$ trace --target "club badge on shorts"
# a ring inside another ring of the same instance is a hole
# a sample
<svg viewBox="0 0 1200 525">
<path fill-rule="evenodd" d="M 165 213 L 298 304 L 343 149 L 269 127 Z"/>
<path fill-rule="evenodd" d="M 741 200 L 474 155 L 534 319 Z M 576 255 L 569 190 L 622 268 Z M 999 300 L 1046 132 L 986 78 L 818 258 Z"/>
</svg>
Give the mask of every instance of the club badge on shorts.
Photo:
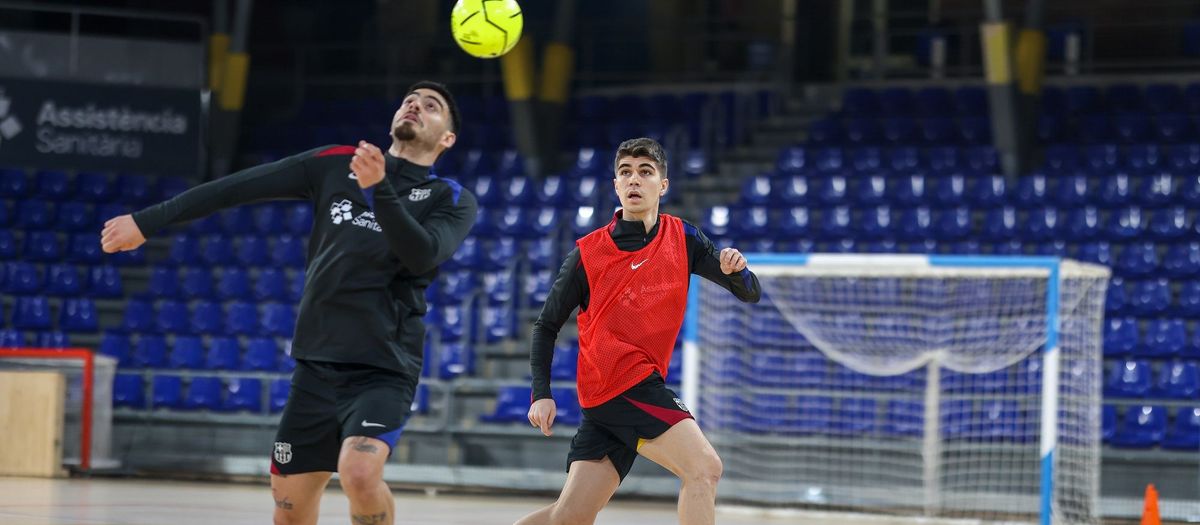
<svg viewBox="0 0 1200 525">
<path fill-rule="evenodd" d="M 683 411 L 688 412 L 687 408 L 681 399 L 677 397 L 673 398 L 673 399 L 677 406 Z"/>
<path fill-rule="evenodd" d="M 292 458 L 291 444 L 284 442 L 274 442 L 274 459 L 279 464 L 286 464 L 290 462 Z"/>
</svg>

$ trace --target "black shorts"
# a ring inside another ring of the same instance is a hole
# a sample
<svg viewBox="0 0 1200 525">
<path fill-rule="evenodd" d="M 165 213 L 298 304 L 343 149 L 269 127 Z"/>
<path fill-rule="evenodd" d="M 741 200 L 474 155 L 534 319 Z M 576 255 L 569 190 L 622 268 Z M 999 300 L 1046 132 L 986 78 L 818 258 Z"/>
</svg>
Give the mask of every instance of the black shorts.
<svg viewBox="0 0 1200 525">
<path fill-rule="evenodd" d="M 667 388 L 661 376 L 656 371 L 644 380 L 612 399 L 595 407 L 582 409 L 583 418 L 579 428 L 572 441 L 567 463 L 568 473 L 572 462 L 579 460 L 598 460 L 608 456 L 623 481 L 637 457 L 637 451 L 642 441 L 656 438 L 675 424 L 692 416 L 675 392 Z"/>
<path fill-rule="evenodd" d="M 387 443 L 391 452 L 409 415 L 418 377 L 391 370 L 361 365 L 299 360 L 292 378 L 289 397 L 282 414 L 272 453 L 271 473 L 285 475 L 322 471 L 336 472 L 342 441 L 349 436 L 364 436 L 378 439 Z"/>
</svg>

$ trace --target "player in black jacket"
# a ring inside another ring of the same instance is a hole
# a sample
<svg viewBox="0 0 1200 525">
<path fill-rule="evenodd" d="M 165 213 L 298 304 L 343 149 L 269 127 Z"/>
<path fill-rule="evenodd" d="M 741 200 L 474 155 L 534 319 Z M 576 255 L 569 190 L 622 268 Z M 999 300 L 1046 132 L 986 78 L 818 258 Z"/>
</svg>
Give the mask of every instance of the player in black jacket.
<svg viewBox="0 0 1200 525">
<path fill-rule="evenodd" d="M 316 524 L 320 498 L 334 470 L 350 500 L 352 523 L 392 524 L 395 505 L 381 472 L 407 418 L 421 369 L 424 341 L 425 292 L 440 264 L 452 256 L 474 223 L 477 208 L 474 196 L 453 181 L 431 175 L 429 168 L 442 152 L 454 145 L 460 119 L 452 96 L 442 84 L 421 81 L 412 87 L 391 121 L 392 144 L 386 154 L 372 144 L 322 147 L 203 184 L 164 202 L 107 221 L 101 236 L 105 253 L 136 249 L 151 235 L 170 225 L 192 220 L 232 206 L 273 199 L 300 199 L 312 202 L 315 219 L 308 247 L 305 285 L 291 352 L 298 364 L 273 448 L 271 467 L 276 524 Z"/>
</svg>

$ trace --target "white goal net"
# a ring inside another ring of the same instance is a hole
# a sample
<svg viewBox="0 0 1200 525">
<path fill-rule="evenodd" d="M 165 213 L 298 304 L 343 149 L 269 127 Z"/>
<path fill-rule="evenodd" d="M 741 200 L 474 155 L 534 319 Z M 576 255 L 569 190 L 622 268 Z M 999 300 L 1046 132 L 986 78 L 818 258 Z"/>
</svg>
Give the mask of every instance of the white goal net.
<svg viewBox="0 0 1200 525">
<path fill-rule="evenodd" d="M 1108 268 L 1052 258 L 995 257 L 766 255 L 749 258 L 765 292 L 759 304 L 743 304 L 721 287 L 694 280 L 685 332 L 684 393 L 726 466 L 718 497 L 722 503 L 999 521 L 1055 523 L 1098 523 L 1102 362 L 1101 337 Z"/>
</svg>

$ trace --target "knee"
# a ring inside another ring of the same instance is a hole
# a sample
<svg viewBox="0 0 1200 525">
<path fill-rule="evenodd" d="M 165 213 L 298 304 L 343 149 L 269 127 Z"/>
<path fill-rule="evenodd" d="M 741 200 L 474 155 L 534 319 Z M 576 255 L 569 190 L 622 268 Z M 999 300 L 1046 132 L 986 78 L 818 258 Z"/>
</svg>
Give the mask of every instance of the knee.
<svg viewBox="0 0 1200 525">
<path fill-rule="evenodd" d="M 339 465 L 339 481 L 347 496 L 353 498 L 361 494 L 366 494 L 376 489 L 382 480 L 382 471 L 371 464 L 367 462 L 346 461 Z"/>
<path fill-rule="evenodd" d="M 573 509 L 555 502 L 551 507 L 550 517 L 551 517 L 550 523 L 553 525 L 586 525 L 594 523 L 598 513 L 587 509 Z"/>
<path fill-rule="evenodd" d="M 314 521 L 306 517 L 298 515 L 295 511 L 276 508 L 273 517 L 273 525 L 302 525 L 311 523 Z"/>
<path fill-rule="evenodd" d="M 715 487 L 721 479 L 723 472 L 723 464 L 720 458 L 713 450 L 704 455 L 687 474 L 685 481 L 693 483 L 699 483 L 708 486 Z"/>
</svg>

